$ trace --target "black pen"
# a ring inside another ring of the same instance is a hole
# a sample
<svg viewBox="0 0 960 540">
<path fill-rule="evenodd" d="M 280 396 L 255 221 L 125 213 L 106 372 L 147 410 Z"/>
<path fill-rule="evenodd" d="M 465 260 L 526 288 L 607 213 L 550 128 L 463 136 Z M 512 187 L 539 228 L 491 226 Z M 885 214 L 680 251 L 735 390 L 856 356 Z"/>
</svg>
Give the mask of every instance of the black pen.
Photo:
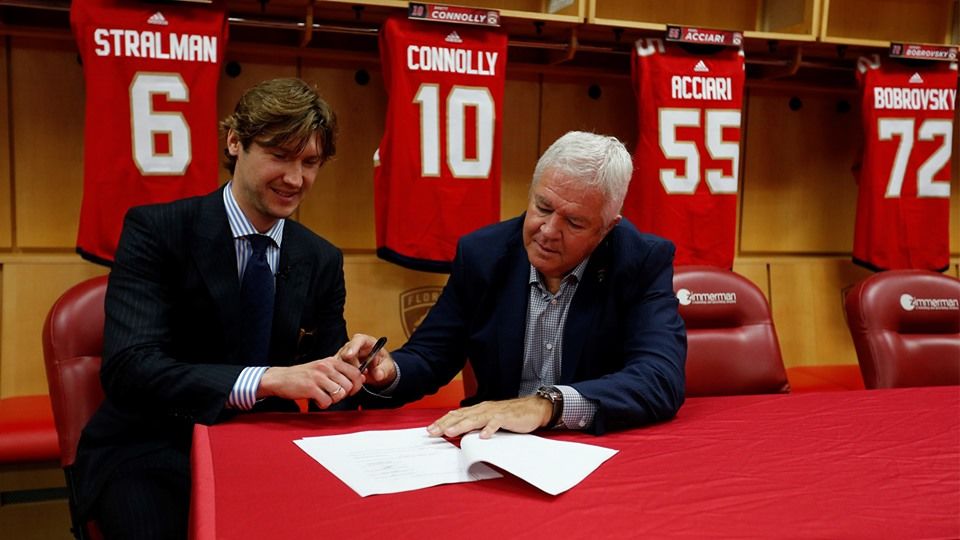
<svg viewBox="0 0 960 540">
<path fill-rule="evenodd" d="M 371 351 L 366 358 L 359 367 L 361 373 L 365 371 L 373 360 L 379 351 L 384 347 L 387 342 L 387 337 L 380 337 L 376 342 Z"/>
</svg>

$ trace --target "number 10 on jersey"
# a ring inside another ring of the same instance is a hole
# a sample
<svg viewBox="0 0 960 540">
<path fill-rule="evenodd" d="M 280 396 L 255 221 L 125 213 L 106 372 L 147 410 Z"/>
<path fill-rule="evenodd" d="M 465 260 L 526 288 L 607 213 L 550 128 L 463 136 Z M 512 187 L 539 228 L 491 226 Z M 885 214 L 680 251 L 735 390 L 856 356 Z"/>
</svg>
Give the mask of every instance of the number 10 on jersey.
<svg viewBox="0 0 960 540">
<path fill-rule="evenodd" d="M 450 174 L 456 178 L 488 178 L 492 164 L 495 132 L 495 110 L 493 98 L 488 88 L 455 86 L 441 99 L 439 84 L 420 84 L 413 100 L 420 108 L 421 177 L 441 177 L 441 148 L 445 149 L 446 163 Z M 467 152 L 467 108 L 475 109 L 476 126 L 475 147 L 473 152 Z M 441 120 L 445 122 L 444 137 L 441 137 Z"/>
</svg>

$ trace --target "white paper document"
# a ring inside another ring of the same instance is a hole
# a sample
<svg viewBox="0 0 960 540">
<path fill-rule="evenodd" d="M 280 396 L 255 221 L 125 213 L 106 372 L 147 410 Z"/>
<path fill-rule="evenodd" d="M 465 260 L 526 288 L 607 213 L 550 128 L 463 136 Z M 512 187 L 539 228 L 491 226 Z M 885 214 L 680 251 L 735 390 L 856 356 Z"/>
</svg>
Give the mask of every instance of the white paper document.
<svg viewBox="0 0 960 540">
<path fill-rule="evenodd" d="M 484 463 L 492 464 L 521 478 L 549 494 L 556 495 L 576 485 L 618 451 L 593 445 L 551 440 L 531 435 L 498 432 L 491 439 L 480 439 L 476 432 L 463 436 L 460 449 L 443 439 L 430 437 L 423 427 L 399 430 L 369 431 L 341 435 L 304 438 L 292 441 L 361 496 L 409 491 L 441 484 L 473 481 L 502 477 Z"/>
<path fill-rule="evenodd" d="M 399 430 L 367 431 L 349 434 L 304 438 L 293 442 L 361 496 L 409 491 L 442 484 L 472 481 L 503 477 L 499 473 L 484 465 L 472 468 L 465 461 L 459 448 L 442 438 L 430 437 L 423 427 Z"/>
<path fill-rule="evenodd" d="M 594 445 L 553 440 L 531 435 L 498 431 L 490 439 L 481 439 L 476 431 L 463 436 L 460 449 L 470 463 L 486 462 L 494 465 L 524 480 L 551 495 L 557 495 L 575 486 L 619 451 Z"/>
</svg>

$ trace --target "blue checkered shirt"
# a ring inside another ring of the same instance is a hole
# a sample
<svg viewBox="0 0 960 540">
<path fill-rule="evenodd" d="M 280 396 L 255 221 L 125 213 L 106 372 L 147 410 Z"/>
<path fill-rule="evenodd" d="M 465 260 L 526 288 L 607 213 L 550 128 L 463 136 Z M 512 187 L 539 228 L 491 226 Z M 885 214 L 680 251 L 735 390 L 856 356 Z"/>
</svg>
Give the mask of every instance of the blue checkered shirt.
<svg viewBox="0 0 960 540">
<path fill-rule="evenodd" d="M 533 395 L 540 386 L 555 386 L 563 393 L 563 411 L 558 427 L 573 429 L 584 429 L 591 425 L 598 406 L 569 386 L 554 384 L 560 379 L 562 360 L 562 340 L 569 308 L 589 259 L 582 262 L 564 277 L 556 294 L 551 293 L 534 267 L 530 266 L 528 305 L 525 338 L 524 361 L 519 396 Z"/>
</svg>

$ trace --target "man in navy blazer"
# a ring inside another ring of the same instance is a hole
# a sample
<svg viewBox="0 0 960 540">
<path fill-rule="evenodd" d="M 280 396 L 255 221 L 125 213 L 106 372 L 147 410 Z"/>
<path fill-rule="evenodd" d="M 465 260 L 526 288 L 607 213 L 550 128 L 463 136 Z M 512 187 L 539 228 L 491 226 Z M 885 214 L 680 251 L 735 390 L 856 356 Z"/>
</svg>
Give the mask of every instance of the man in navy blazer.
<svg viewBox="0 0 960 540">
<path fill-rule="evenodd" d="M 190 447 L 194 423 L 212 424 L 244 410 L 299 410 L 292 400 L 308 398 L 323 408 L 346 405 L 344 399 L 360 390 L 362 378 L 357 368 L 331 356 L 347 340 L 343 313 L 345 293 L 341 251 L 295 221 L 287 220 L 314 182 L 321 164 L 335 153 L 335 115 L 312 87 L 297 78 L 263 82 L 246 92 L 225 122 L 227 166 L 233 176 L 229 184 L 206 196 L 131 209 L 126 216 L 106 295 L 102 382 L 106 398 L 82 433 L 75 467 L 81 515 L 94 517 L 106 538 L 186 538 L 190 488 Z M 272 310 L 251 309 L 242 302 L 253 262 L 258 262 Z M 253 311 L 262 314 L 267 324 L 249 324 Z M 250 336 L 261 335 L 259 354 Z M 263 246 L 259 256 L 255 253 L 257 241 Z"/>
<path fill-rule="evenodd" d="M 669 241 L 640 232 L 619 214 L 633 170 L 630 155 L 616 138 L 571 131 L 556 141 L 538 161 L 534 174 L 525 215 L 481 229 L 460 239 L 449 281 L 430 313 L 404 346 L 392 353 L 380 352 L 367 372 L 367 386 L 380 397 L 367 399 L 371 406 L 394 406 L 433 393 L 452 379 L 469 360 L 477 378 L 477 394 L 427 428 L 432 435 L 456 436 L 478 428 L 484 438 L 501 429 L 524 433 L 543 428 L 581 429 L 597 434 L 672 418 L 683 402 L 686 335 L 672 284 L 674 246 Z M 358 333 L 338 354 L 354 365 L 370 351 L 374 338 Z"/>
</svg>

